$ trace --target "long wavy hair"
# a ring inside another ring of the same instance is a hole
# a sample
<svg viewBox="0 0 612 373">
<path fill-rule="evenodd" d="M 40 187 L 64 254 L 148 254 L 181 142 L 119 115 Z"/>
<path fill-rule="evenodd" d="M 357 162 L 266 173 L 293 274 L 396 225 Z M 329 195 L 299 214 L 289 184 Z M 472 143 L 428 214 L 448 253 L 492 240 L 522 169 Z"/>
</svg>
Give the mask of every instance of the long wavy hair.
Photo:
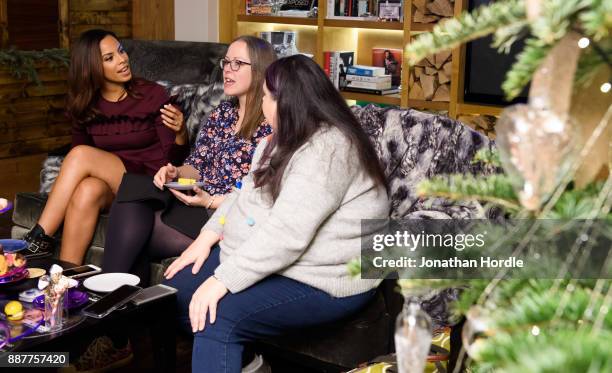
<svg viewBox="0 0 612 373">
<path fill-rule="evenodd" d="M 111 31 L 99 29 L 92 29 L 82 33 L 71 49 L 71 59 L 68 74 L 67 112 L 70 118 L 75 122 L 79 124 L 84 124 L 94 118 L 99 113 L 94 109 L 94 104 L 99 97 L 101 88 L 104 86 L 105 81 L 102 57 L 100 47 L 100 41 L 107 36 L 111 36 L 118 40 L 117 36 Z M 127 94 L 133 97 L 139 97 L 134 88 L 139 80 L 132 78 L 129 82 L 125 83 L 125 87 Z"/>
<path fill-rule="evenodd" d="M 266 147 L 254 175 L 256 187 L 266 187 L 275 201 L 280 192 L 282 178 L 287 165 L 295 152 L 309 140 L 323 126 L 337 127 L 348 139 L 355 149 L 361 165 L 367 174 L 380 185 L 388 187 L 377 155 L 369 139 L 343 98 L 320 67 L 309 58 L 302 55 L 295 55 L 277 60 L 267 69 L 265 82 L 268 90 L 277 103 L 277 125 L 271 141 Z"/>
<path fill-rule="evenodd" d="M 232 43 L 239 41 L 245 42 L 251 63 L 252 82 L 247 93 L 245 108 L 245 115 L 240 129 L 237 136 L 247 139 L 251 138 L 264 119 L 262 108 L 261 109 L 263 94 L 263 84 L 267 67 L 273 62 L 276 61 L 277 57 L 272 45 L 263 39 L 250 35 L 248 36 L 241 36 L 233 40 Z"/>
</svg>

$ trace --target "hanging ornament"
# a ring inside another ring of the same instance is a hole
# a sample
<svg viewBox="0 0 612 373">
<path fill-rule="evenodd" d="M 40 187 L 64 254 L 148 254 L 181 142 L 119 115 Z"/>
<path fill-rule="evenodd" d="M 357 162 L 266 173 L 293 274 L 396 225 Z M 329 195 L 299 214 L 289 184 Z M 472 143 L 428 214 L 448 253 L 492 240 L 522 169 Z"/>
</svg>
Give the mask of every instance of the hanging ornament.
<svg viewBox="0 0 612 373">
<path fill-rule="evenodd" d="M 421 308 L 416 298 L 413 298 L 405 304 L 402 312 L 398 315 L 394 337 L 397 357 L 398 369 L 398 373 L 423 373 L 426 363 L 427 357 L 429 353 L 433 335 L 431 319 Z"/>
<path fill-rule="evenodd" d="M 500 152 L 500 159 L 506 172 L 517 181 L 516 188 L 521 204 L 528 210 L 537 210 L 548 198 L 560 181 L 562 175 L 566 172 L 574 158 L 578 136 L 577 126 L 571 124 L 567 118 L 560 118 L 554 113 L 547 110 L 535 109 L 528 105 L 514 105 L 504 111 L 496 127 L 497 137 L 497 142 Z"/>
<path fill-rule="evenodd" d="M 525 105 L 514 105 L 504 110 L 496 129 L 501 161 L 504 168 L 517 182 L 515 187 L 521 203 L 526 209 L 533 211 L 539 209 L 559 184 L 562 177 L 574 161 L 580 133 L 579 128 L 570 118 L 570 109 L 573 85 L 573 79 L 562 78 L 574 76 L 581 48 L 577 45 L 581 35 L 571 31 L 560 40 L 534 74 L 529 93 L 529 103 Z M 529 17 L 536 17 L 538 13 L 528 7 Z"/>
</svg>

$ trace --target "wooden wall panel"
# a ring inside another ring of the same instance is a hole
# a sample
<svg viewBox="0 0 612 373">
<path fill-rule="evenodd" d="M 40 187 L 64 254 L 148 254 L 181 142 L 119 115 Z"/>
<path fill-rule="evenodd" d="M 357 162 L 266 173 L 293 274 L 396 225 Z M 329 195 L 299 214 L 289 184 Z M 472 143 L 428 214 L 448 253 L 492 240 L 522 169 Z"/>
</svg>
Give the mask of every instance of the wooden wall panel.
<svg viewBox="0 0 612 373">
<path fill-rule="evenodd" d="M 65 95 L 67 91 L 66 74 L 66 69 L 55 69 L 42 64 L 36 69 L 42 84 L 38 85 L 25 79 L 19 79 L 12 77 L 6 68 L 0 68 L 0 159 L 47 152 L 70 142 L 71 125 L 68 119 L 64 114 L 65 102 Z"/>
<path fill-rule="evenodd" d="M 133 36 L 134 39 L 156 40 L 175 40 L 174 11 L 174 0 L 133 0 L 132 20 Z"/>
<path fill-rule="evenodd" d="M 40 171 L 42 163 L 46 157 L 46 153 L 4 159 L 0 159 L 0 197 L 13 200 L 16 193 L 21 192 L 34 192 L 38 191 L 40 180 Z"/>
<path fill-rule="evenodd" d="M 133 38 L 132 27 L 132 7 L 134 4 L 132 0 L 69 0 L 69 37 L 71 41 L 76 40 L 81 33 L 88 30 L 97 28 L 106 29 L 114 32 L 120 38 Z"/>
</svg>

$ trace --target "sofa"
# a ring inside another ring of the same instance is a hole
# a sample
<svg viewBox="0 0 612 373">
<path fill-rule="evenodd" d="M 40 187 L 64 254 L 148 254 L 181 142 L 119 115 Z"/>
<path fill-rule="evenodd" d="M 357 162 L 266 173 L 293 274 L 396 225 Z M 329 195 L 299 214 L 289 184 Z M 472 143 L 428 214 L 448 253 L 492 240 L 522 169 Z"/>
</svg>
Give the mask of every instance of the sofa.
<svg viewBox="0 0 612 373">
<path fill-rule="evenodd" d="M 368 105 L 364 107 L 355 106 L 351 108 L 370 138 L 382 163 L 389 183 L 392 202 L 391 218 L 451 218 L 462 219 L 476 217 L 479 209 L 474 202 L 457 203 L 440 198 L 422 198 L 416 194 L 416 186 L 420 181 L 433 176 L 454 173 L 487 174 L 495 171 L 480 163 L 472 163 L 472 158 L 479 149 L 495 146 L 489 139 L 466 126 L 445 116 L 422 112 L 412 109 Z M 389 279 L 382 282 L 373 301 L 362 311 L 344 321 L 257 343 L 259 350 L 296 361 L 315 370 L 326 371 L 342 371 L 394 350 L 393 341 L 394 321 L 401 309 L 403 301 L 395 280 Z M 178 102 L 183 108 L 191 140 L 195 139 L 199 122 L 223 99 L 222 76 L 218 63 L 227 48 L 225 44 L 166 41 L 145 41 L 125 40 L 123 43 L 130 57 L 135 75 L 159 82 L 173 95 L 178 94 Z M 62 157 L 68 149 L 50 154 L 41 171 L 41 189 L 39 193 L 18 193 L 15 200 L 12 236 L 17 239 L 35 224 L 44 206 L 49 189 L 59 169 Z M 431 316 L 436 327 L 452 325 L 447 304 L 458 297 L 458 289 L 447 289 L 424 296 L 421 300 L 422 306 Z M 107 215 L 101 214 L 94 238 L 86 255 L 86 263 L 101 264 Z M 152 283 L 159 282 L 164 269 L 172 259 L 167 259 L 152 264 Z"/>
</svg>

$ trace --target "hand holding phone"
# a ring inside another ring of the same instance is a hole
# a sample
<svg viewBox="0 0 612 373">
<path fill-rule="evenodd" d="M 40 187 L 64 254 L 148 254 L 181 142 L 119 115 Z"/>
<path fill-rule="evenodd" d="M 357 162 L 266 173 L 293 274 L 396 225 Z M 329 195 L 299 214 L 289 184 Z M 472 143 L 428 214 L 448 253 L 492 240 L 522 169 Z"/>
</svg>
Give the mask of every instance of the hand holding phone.
<svg viewBox="0 0 612 373">
<path fill-rule="evenodd" d="M 83 314 L 96 318 L 102 318 L 129 302 L 133 298 L 143 289 L 139 287 L 130 285 L 123 285 L 94 303 L 83 309 Z"/>
</svg>

